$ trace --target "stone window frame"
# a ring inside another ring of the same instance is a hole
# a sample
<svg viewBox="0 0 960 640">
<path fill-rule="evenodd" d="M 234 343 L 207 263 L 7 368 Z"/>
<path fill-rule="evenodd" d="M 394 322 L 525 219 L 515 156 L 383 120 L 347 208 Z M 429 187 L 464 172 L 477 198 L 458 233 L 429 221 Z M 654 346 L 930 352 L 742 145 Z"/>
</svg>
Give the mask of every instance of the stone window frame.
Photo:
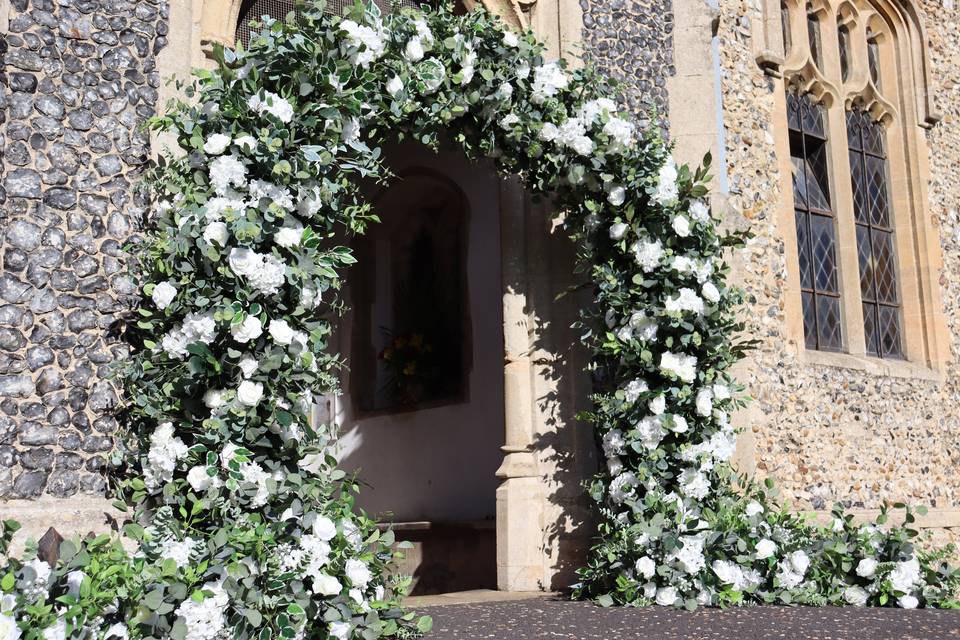
<svg viewBox="0 0 960 640">
<path fill-rule="evenodd" d="M 938 232 L 927 210 L 928 152 L 924 131 L 941 119 L 931 105 L 931 82 L 924 26 L 910 0 L 787 0 L 783 2 L 790 17 L 789 46 L 785 52 L 780 0 L 764 0 L 764 18 L 755 25 L 756 61 L 773 80 L 773 133 L 778 165 L 785 182 L 781 186 L 778 221 L 784 241 L 786 268 L 784 305 L 788 337 L 802 362 L 858 369 L 882 375 L 942 380 L 949 357 L 949 334 L 940 295 L 939 278 L 942 262 Z M 826 109 L 829 143 L 830 187 L 836 209 L 845 344 L 843 354 L 805 349 L 792 192 L 788 185 L 791 173 L 786 98 L 788 87 L 807 94 Z M 846 126 L 846 111 L 859 107 L 886 126 L 891 198 L 896 239 L 897 267 L 902 297 L 902 322 L 905 360 L 885 360 L 866 354 Z M 819 19 L 822 67 L 816 66 L 809 49 L 806 18 L 809 11 Z M 838 40 L 840 24 L 851 32 L 848 77 L 842 77 Z M 873 83 L 868 66 L 867 36 L 879 45 L 881 82 Z"/>
</svg>

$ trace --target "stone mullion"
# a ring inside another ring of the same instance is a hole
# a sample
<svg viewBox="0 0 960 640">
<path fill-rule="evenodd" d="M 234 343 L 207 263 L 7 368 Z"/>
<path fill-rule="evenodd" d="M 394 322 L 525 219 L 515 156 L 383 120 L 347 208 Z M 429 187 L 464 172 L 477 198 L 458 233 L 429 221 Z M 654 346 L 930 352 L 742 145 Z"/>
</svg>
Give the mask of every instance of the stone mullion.
<svg viewBox="0 0 960 640">
<path fill-rule="evenodd" d="M 835 216 L 837 235 L 837 255 L 841 287 L 844 336 L 844 345 L 847 351 L 854 355 L 864 355 L 866 351 L 864 332 L 852 184 L 849 162 L 844 102 L 841 96 L 835 96 L 826 107 L 831 184 L 831 206 Z M 828 11 L 822 13 L 820 19 L 822 70 L 824 76 L 836 86 L 842 86 L 842 75 L 838 44 L 838 33 L 834 9 L 828 6 Z"/>
</svg>

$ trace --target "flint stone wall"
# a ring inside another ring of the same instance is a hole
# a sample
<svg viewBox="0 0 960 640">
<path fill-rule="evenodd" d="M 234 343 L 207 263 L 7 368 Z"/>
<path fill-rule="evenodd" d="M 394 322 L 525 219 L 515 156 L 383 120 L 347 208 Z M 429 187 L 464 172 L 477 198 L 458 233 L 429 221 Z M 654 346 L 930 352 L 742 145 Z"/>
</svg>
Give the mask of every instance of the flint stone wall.
<svg viewBox="0 0 960 640">
<path fill-rule="evenodd" d="M 160 83 L 154 57 L 166 42 L 168 9 L 162 0 L 10 0 L 7 31 L 0 46 L 0 260 L 0 499 L 103 493 L 104 483 L 100 470 L 111 448 L 117 424 L 112 414 L 119 398 L 109 378 L 111 364 L 123 355 L 123 348 L 110 334 L 111 325 L 136 296 L 135 285 L 124 272 L 122 246 L 145 213 L 145 199 L 133 189 L 148 157 L 149 136 L 139 128 L 155 111 Z"/>
</svg>

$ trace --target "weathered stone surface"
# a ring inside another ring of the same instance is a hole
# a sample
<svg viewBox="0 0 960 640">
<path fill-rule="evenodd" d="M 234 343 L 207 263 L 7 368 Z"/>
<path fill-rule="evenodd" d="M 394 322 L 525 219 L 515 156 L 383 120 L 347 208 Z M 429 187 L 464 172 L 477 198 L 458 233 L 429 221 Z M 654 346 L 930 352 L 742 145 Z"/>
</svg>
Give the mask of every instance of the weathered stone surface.
<svg viewBox="0 0 960 640">
<path fill-rule="evenodd" d="M 113 349 L 115 337 L 105 335 L 115 315 L 129 307 L 136 289 L 125 273 L 121 248 L 132 230 L 129 220 L 143 217 L 149 202 L 130 197 L 148 152 L 149 137 L 138 129 L 154 111 L 159 82 L 154 55 L 165 41 L 167 6 L 156 0 L 133 2 L 110 0 L 11 0 L 4 55 L 4 90 L 0 97 L 0 263 L 0 496 L 33 497 L 45 491 L 61 498 L 80 492 L 103 492 L 105 485 L 99 474 L 117 425 L 112 413 L 118 402 L 116 391 L 105 379 L 112 363 L 126 351 Z"/>
</svg>

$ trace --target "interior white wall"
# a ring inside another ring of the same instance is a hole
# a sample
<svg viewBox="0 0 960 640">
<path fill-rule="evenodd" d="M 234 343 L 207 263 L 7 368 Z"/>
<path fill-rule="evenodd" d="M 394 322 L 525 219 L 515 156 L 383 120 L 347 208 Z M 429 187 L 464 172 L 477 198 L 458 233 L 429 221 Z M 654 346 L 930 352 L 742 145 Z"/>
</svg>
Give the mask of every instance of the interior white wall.
<svg viewBox="0 0 960 640">
<path fill-rule="evenodd" d="M 386 157 L 395 173 L 416 167 L 438 171 L 456 183 L 464 193 L 469 207 L 466 267 L 472 338 L 472 364 L 468 379 L 468 402 L 402 413 L 364 417 L 355 416 L 348 373 L 343 381 L 344 395 L 336 400 L 337 419 L 341 434 L 337 453 L 344 471 L 358 470 L 361 480 L 369 485 L 362 488 L 357 505 L 374 515 L 392 513 L 392 521 L 444 521 L 492 518 L 495 513 L 496 470 L 502 459 L 504 432 L 503 397 L 503 357 L 498 178 L 491 162 L 472 163 L 461 153 L 450 150 L 437 154 L 420 145 L 406 144 L 388 150 Z M 339 333 L 342 354 L 349 356 L 352 326 L 348 315 Z"/>
</svg>

